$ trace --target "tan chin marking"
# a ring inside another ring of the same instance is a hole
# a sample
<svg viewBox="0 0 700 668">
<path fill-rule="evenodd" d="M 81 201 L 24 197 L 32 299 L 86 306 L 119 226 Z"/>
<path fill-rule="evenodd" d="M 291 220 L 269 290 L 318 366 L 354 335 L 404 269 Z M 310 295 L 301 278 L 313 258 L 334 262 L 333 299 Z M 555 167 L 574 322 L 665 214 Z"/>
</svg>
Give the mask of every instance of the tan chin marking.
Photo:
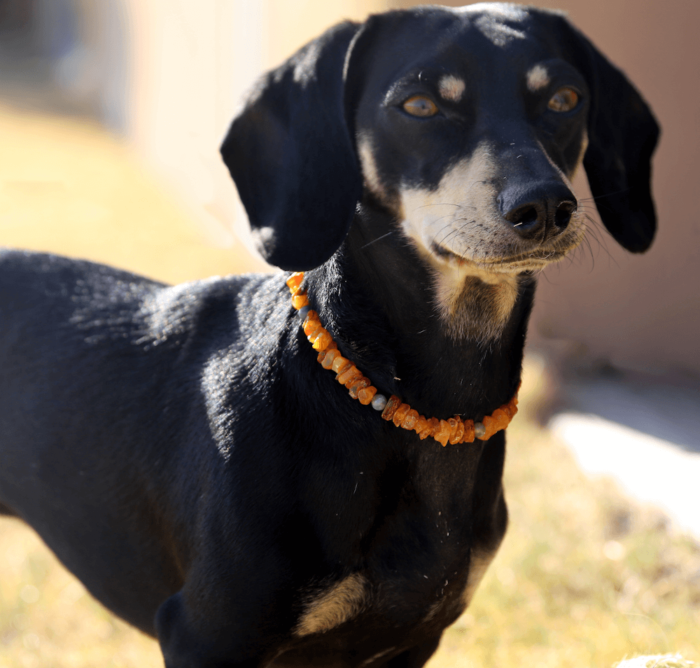
<svg viewBox="0 0 700 668">
<path fill-rule="evenodd" d="M 451 336 L 458 339 L 465 338 L 485 343 L 499 337 L 507 323 L 518 296 L 518 283 L 516 276 L 506 275 L 492 275 L 498 279 L 491 282 L 484 281 L 482 276 L 467 274 L 460 278 L 444 273 L 436 273 L 435 286 L 438 310 Z"/>
<path fill-rule="evenodd" d="M 444 99 L 457 102 L 461 99 L 466 87 L 465 81 L 452 75 L 445 75 L 440 80 L 438 86 L 439 93 Z"/>
<path fill-rule="evenodd" d="M 543 65 L 536 65 L 529 70 L 526 76 L 526 79 L 528 90 L 532 92 L 536 92 L 541 89 L 549 85 L 550 81 L 549 73 Z"/>
<path fill-rule="evenodd" d="M 296 635 L 301 636 L 324 632 L 336 627 L 356 616 L 362 609 L 367 597 L 366 582 L 365 578 L 359 574 L 352 574 L 334 585 L 311 601 L 308 605 L 295 631 Z"/>
</svg>

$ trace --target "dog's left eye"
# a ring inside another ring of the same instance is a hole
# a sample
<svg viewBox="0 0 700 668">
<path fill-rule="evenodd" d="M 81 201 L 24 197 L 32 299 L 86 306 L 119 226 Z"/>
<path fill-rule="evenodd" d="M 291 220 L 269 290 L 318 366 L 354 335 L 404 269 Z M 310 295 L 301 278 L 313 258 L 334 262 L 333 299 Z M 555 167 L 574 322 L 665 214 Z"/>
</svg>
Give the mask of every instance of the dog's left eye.
<svg viewBox="0 0 700 668">
<path fill-rule="evenodd" d="M 556 112 L 562 113 L 570 111 L 578 105 L 579 97 L 578 93 L 574 89 L 567 87 L 562 87 L 551 97 L 548 103 L 548 108 Z"/>
<path fill-rule="evenodd" d="M 428 117 L 436 115 L 439 110 L 437 106 L 429 97 L 422 95 L 414 95 L 403 103 L 403 109 L 412 116 L 421 117 Z"/>
</svg>

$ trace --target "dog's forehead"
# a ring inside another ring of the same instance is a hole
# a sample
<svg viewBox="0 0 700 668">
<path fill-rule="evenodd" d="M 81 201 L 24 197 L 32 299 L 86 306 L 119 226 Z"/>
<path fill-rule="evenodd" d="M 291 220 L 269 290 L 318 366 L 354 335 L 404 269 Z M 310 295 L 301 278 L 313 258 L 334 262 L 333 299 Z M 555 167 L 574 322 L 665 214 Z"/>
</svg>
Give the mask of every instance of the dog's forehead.
<svg viewBox="0 0 700 668">
<path fill-rule="evenodd" d="M 538 60 L 546 60 L 559 55 L 552 47 L 553 39 L 541 39 L 551 13 L 533 8 L 500 3 L 479 3 L 460 8 L 438 7 L 421 7 L 403 12 L 402 21 L 388 21 L 378 43 L 374 44 L 375 54 L 381 49 L 381 56 L 373 60 L 374 77 L 398 79 L 411 70 L 418 71 L 432 66 L 449 74 L 462 70 L 467 73 L 471 70 L 486 74 L 493 68 L 506 69 L 510 78 L 523 77 Z"/>
</svg>

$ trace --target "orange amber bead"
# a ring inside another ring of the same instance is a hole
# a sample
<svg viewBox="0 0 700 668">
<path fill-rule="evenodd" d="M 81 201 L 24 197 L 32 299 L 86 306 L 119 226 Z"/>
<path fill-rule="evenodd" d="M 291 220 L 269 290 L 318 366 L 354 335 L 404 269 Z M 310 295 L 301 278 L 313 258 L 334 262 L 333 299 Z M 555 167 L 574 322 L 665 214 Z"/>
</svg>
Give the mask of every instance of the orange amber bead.
<svg viewBox="0 0 700 668">
<path fill-rule="evenodd" d="M 360 378 L 354 380 L 345 386 L 348 387 L 350 396 L 354 399 L 358 399 L 358 394 L 360 390 L 369 387 L 371 383 L 368 379 L 363 376 L 358 377 Z"/>
<path fill-rule="evenodd" d="M 318 321 L 311 321 L 308 326 L 304 328 L 305 333 L 309 341 L 313 341 L 315 337 L 323 331 L 325 331 L 324 329 Z"/>
<path fill-rule="evenodd" d="M 428 422 L 424 416 L 420 415 L 418 418 L 414 427 L 414 429 L 419 436 L 423 439 L 427 436 L 427 432 L 425 435 L 421 435 L 427 428 Z"/>
<path fill-rule="evenodd" d="M 304 334 L 309 338 L 315 335 L 319 330 L 323 329 L 321 324 L 319 320 L 307 318 L 304 323 L 303 328 Z"/>
<path fill-rule="evenodd" d="M 498 430 L 505 429 L 508 425 L 510 421 L 510 418 L 506 411 L 502 408 L 498 408 L 493 412 L 492 416 L 496 423 Z"/>
<path fill-rule="evenodd" d="M 333 361 L 331 368 L 335 373 L 341 373 L 341 369 L 351 363 L 345 358 L 341 356 L 343 355 L 338 355 Z"/>
<path fill-rule="evenodd" d="M 359 390 L 358 395 L 358 399 L 362 405 L 369 405 L 374 397 L 377 391 L 376 387 L 371 386 Z"/>
<path fill-rule="evenodd" d="M 418 412 L 411 408 L 403 419 L 400 426 L 405 429 L 409 430 L 413 430 L 418 420 L 419 416 Z"/>
<path fill-rule="evenodd" d="M 442 446 L 445 447 L 449 438 L 451 429 L 449 423 L 444 420 L 439 420 L 439 427 L 437 431 L 434 435 L 434 439 L 441 443 Z"/>
<path fill-rule="evenodd" d="M 292 304 L 295 309 L 298 310 L 308 305 L 309 302 L 306 293 L 296 293 L 292 298 Z"/>
<path fill-rule="evenodd" d="M 392 419 L 396 411 L 402 403 L 400 399 L 393 394 L 389 399 L 382 413 L 382 418 L 388 421 Z"/>
<path fill-rule="evenodd" d="M 492 437 L 497 431 L 495 421 L 491 416 L 485 416 L 482 421 L 483 426 L 484 424 L 485 431 L 484 435 L 479 439 L 485 441 Z"/>
<path fill-rule="evenodd" d="M 474 428 L 474 422 L 472 419 L 464 421 L 464 429 L 465 429 L 463 438 L 462 442 L 470 443 L 474 441 L 475 437 Z"/>
<path fill-rule="evenodd" d="M 362 377 L 361 373 L 351 362 L 349 367 L 337 375 L 336 379 L 340 384 L 345 385 L 349 382 Z"/>
<path fill-rule="evenodd" d="M 392 419 L 394 423 L 397 427 L 402 424 L 403 420 L 411 409 L 410 405 L 402 403 L 397 409 L 394 413 Z"/>
<path fill-rule="evenodd" d="M 336 349 L 332 349 L 327 351 L 326 355 L 321 363 L 324 369 L 331 369 L 333 363 L 336 358 L 340 357 L 340 352 Z"/>
<path fill-rule="evenodd" d="M 323 328 L 313 339 L 312 343 L 312 347 L 316 350 L 325 350 L 332 340 L 331 335 Z"/>
<path fill-rule="evenodd" d="M 427 436 L 434 437 L 440 427 L 440 422 L 437 418 L 433 417 L 428 419 L 428 427 Z"/>
<path fill-rule="evenodd" d="M 452 445 L 453 444 L 461 443 L 464 435 L 464 424 L 460 417 L 456 416 L 453 418 L 451 418 L 447 421 L 452 425 L 452 429 L 449 441 Z"/>
<path fill-rule="evenodd" d="M 292 293 L 296 292 L 299 288 L 303 280 L 304 276 L 304 272 L 295 272 L 286 280 L 286 284 L 290 289 Z"/>
</svg>

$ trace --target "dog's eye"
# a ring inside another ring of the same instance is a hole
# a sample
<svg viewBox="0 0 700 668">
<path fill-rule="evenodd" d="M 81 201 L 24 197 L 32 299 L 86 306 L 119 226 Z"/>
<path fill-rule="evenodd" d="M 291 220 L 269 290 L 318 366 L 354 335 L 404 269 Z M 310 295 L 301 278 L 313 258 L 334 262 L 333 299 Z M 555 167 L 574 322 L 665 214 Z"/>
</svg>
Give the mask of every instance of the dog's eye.
<svg viewBox="0 0 700 668">
<path fill-rule="evenodd" d="M 403 103 L 403 109 L 412 116 L 421 117 L 428 117 L 436 115 L 439 111 L 437 106 L 429 97 L 422 95 L 414 95 Z"/>
<path fill-rule="evenodd" d="M 548 103 L 548 108 L 556 112 L 562 113 L 570 111 L 578 105 L 579 97 L 578 93 L 570 87 L 562 87 L 552 96 Z"/>
</svg>

